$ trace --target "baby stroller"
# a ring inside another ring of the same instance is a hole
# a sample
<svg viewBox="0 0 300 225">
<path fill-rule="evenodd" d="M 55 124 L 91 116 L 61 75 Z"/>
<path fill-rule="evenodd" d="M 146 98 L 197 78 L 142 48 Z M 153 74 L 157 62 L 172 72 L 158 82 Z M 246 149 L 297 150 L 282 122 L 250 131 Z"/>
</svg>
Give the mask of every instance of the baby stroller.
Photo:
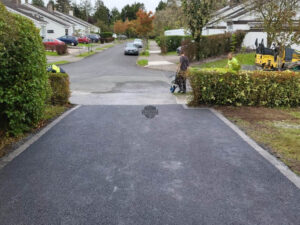
<svg viewBox="0 0 300 225">
<path fill-rule="evenodd" d="M 171 80 L 171 84 L 170 91 L 172 93 L 176 92 L 175 91 L 179 86 L 178 78 L 178 74 L 176 71 L 175 78 L 172 82 Z"/>
</svg>

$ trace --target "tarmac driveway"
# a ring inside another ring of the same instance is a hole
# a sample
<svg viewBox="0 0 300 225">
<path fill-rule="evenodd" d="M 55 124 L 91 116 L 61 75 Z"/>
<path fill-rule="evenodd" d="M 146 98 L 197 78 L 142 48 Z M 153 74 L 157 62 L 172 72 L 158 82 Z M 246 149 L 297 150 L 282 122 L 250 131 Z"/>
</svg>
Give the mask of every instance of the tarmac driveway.
<svg viewBox="0 0 300 225">
<path fill-rule="evenodd" d="M 142 114 L 143 106 L 83 106 L 74 111 L 55 126 L 24 152 L 0 171 L 0 224 L 7 225 L 75 224 L 96 225 L 203 225 L 231 224 L 242 225 L 298 225 L 300 220 L 300 190 L 263 158 L 212 113 L 207 109 L 188 110 L 179 105 L 158 106 L 158 115 L 153 119 L 148 119 Z"/>
</svg>

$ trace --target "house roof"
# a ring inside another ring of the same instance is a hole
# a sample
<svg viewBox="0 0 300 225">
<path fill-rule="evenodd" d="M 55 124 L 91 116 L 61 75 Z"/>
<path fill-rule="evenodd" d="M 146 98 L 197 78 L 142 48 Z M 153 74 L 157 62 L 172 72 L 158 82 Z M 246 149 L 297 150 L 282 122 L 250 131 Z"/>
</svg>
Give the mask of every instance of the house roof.
<svg viewBox="0 0 300 225">
<path fill-rule="evenodd" d="M 68 27 L 74 23 L 68 22 L 70 21 L 63 22 L 63 19 L 62 19 L 58 17 L 53 13 L 47 10 L 46 8 L 42 7 L 35 6 L 27 3 L 23 5 L 30 9 L 30 10 L 35 12 L 55 22 L 65 26 Z"/>
<path fill-rule="evenodd" d="M 9 8 L 26 16 L 34 20 L 42 23 L 46 23 L 46 21 L 38 14 L 31 11 L 30 8 L 27 7 L 23 5 L 18 5 L 10 1 L 6 0 L 1 0 L 4 5 L 8 8 Z"/>
</svg>

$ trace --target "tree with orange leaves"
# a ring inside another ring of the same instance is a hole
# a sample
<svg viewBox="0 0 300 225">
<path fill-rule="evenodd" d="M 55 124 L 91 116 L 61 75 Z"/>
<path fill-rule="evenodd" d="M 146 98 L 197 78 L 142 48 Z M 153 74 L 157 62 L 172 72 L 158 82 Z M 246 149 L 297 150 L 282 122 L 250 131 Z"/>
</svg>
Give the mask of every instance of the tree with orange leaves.
<svg viewBox="0 0 300 225">
<path fill-rule="evenodd" d="M 137 19 L 135 25 L 135 30 L 137 34 L 147 39 L 149 34 L 153 29 L 153 21 L 155 17 L 151 11 L 148 13 L 140 9 L 137 13 Z"/>
<path fill-rule="evenodd" d="M 119 20 L 115 22 L 114 27 L 114 32 L 117 34 L 121 34 L 125 33 L 128 27 L 128 24 L 127 23 L 122 21 L 123 20 Z"/>
</svg>

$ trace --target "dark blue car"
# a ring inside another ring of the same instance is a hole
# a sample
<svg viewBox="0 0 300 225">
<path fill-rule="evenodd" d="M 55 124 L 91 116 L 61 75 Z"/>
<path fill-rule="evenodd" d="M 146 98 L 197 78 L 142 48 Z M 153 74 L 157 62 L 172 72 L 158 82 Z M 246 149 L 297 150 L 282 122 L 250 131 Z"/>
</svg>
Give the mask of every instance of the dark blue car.
<svg viewBox="0 0 300 225">
<path fill-rule="evenodd" d="M 73 46 L 74 46 L 78 45 L 78 41 L 76 37 L 72 36 L 64 35 L 66 36 L 63 36 L 57 39 L 67 44 L 69 44 Z"/>
</svg>

